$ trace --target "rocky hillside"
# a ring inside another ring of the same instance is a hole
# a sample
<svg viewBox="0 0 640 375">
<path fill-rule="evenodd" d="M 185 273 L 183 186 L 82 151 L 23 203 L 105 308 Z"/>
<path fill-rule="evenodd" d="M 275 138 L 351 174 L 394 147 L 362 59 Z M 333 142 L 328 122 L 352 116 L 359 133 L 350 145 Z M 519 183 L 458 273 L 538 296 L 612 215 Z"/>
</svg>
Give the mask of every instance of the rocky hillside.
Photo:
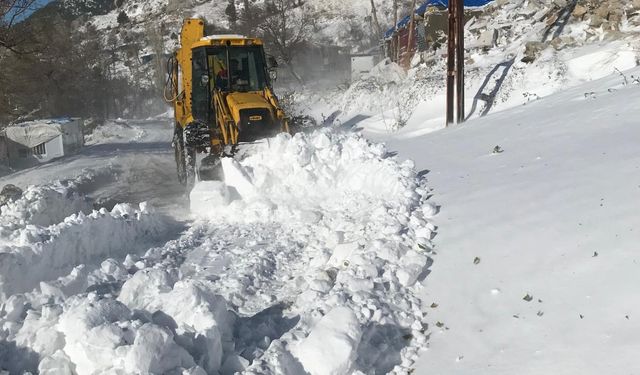
<svg viewBox="0 0 640 375">
<path fill-rule="evenodd" d="M 0 117 L 12 118 L 43 106 L 42 115 L 72 115 L 105 117 L 140 117 L 164 110 L 160 94 L 165 78 L 164 60 L 177 46 L 181 22 L 185 17 L 198 16 L 206 18 L 212 33 L 232 32 L 264 37 L 269 47 L 279 47 L 270 52 L 285 62 L 311 46 L 341 46 L 355 52 L 367 49 L 379 42 L 377 28 L 372 17 L 370 0 L 116 0 L 61 0 L 50 4 L 32 16 L 28 22 L 44 24 L 43 30 L 38 32 L 39 44 L 48 46 L 31 57 L 10 56 L 0 61 L 7 79 L 0 78 L 10 94 L 0 95 Z M 543 95 L 548 92 L 529 92 L 526 83 L 534 68 L 548 77 L 564 77 L 569 69 L 562 61 L 566 51 L 607 40 L 623 40 L 623 50 L 637 51 L 638 43 L 634 36 L 640 31 L 640 0 L 497 0 L 467 23 L 468 73 L 471 79 L 482 79 L 501 64 L 508 70 L 497 92 L 489 93 L 498 104 L 526 95 Z M 352 86 L 335 104 L 347 113 L 351 107 L 389 108 L 397 105 L 402 116 L 397 123 L 404 123 L 411 117 L 412 109 L 428 95 L 436 95 L 442 91 L 445 49 L 437 48 L 423 53 L 415 60 L 408 76 L 376 77 L 370 77 Z M 393 24 L 392 1 L 375 0 L 381 30 Z M 275 34 L 267 32 L 270 20 L 276 19 L 281 10 L 286 16 L 288 25 Z M 546 79 L 550 92 L 563 83 L 562 79 Z M 28 82 L 12 82 L 10 76 L 23 76 Z M 295 41 L 281 35 L 303 35 Z M 43 90 L 42 82 L 52 83 L 47 90 Z M 379 94 L 380 89 L 393 98 Z M 406 7 L 399 14 L 408 14 Z"/>
<path fill-rule="evenodd" d="M 567 87 L 632 68 L 640 63 L 640 1 L 614 0 L 597 1 L 593 0 L 495 0 L 466 23 L 466 81 L 467 115 L 472 116 L 483 116 L 490 112 L 527 103 Z M 394 64 L 382 64 L 361 80 L 352 84 L 345 92 L 333 93 L 326 99 L 313 99 L 327 102 L 322 113 L 314 113 L 319 118 L 338 109 L 342 113 L 337 119 L 347 123 L 354 115 L 365 111 L 375 116 L 384 118 L 388 126 L 380 131 L 396 130 L 405 126 L 429 131 L 441 128 L 444 124 L 444 119 L 438 119 L 431 125 L 423 115 L 426 108 L 433 113 L 440 113 L 445 106 L 446 38 L 443 34 L 440 45 L 420 53 L 413 59 L 411 68 L 406 73 Z"/>
<path fill-rule="evenodd" d="M 165 79 L 165 58 L 177 48 L 182 19 L 199 15 L 207 20 L 209 33 L 237 33 L 261 37 L 265 40 L 271 54 L 279 58 L 289 69 L 303 69 L 290 63 L 297 55 L 304 55 L 307 49 L 327 46 L 342 47 L 355 51 L 367 49 L 379 42 L 377 30 L 373 23 L 370 0 L 360 0 L 349 2 L 332 0 L 106 0 L 62 0 L 53 2 L 36 12 L 19 27 L 34 31 L 28 50 L 33 52 L 22 56 L 0 53 L 0 82 L 7 88 L 0 96 L 0 124 L 35 111 L 40 116 L 73 116 L 106 118 L 121 117 L 145 117 L 165 110 L 161 95 Z M 375 0 L 382 29 L 393 23 L 388 1 Z M 25 78 L 20 82 L 10 79 L 17 76 Z M 283 14 L 287 24 L 280 21 Z M 304 71 L 294 75 L 305 76 Z"/>
<path fill-rule="evenodd" d="M 355 51 L 371 47 L 376 41 L 369 0 L 360 0 L 351 2 L 319 0 L 298 1 L 280 0 L 232 0 L 228 1 L 212 0 L 139 0 L 95 1 L 63 0 L 58 6 L 63 13 L 73 15 L 75 28 L 78 33 L 97 36 L 106 51 L 117 56 L 112 62 L 113 73 L 122 77 L 128 77 L 143 87 L 152 87 L 159 79 L 156 69 L 161 69 L 159 63 L 149 64 L 158 56 L 166 55 L 177 48 L 179 32 L 183 18 L 194 16 L 204 17 L 208 21 L 209 32 L 229 32 L 260 36 L 269 39 L 262 28 L 264 19 L 274 15 L 282 5 L 295 32 L 302 29 L 304 42 L 310 45 L 333 45 L 351 48 Z M 377 0 L 378 13 L 383 29 L 393 24 L 389 2 Z"/>
</svg>

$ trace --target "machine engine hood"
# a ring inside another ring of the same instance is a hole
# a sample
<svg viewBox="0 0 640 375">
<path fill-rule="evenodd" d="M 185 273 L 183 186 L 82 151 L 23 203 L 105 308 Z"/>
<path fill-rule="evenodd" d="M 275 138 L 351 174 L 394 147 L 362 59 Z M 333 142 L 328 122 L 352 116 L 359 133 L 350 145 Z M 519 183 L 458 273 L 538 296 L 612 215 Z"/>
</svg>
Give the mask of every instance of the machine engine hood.
<svg viewBox="0 0 640 375">
<path fill-rule="evenodd" d="M 266 109 L 273 115 L 273 107 L 264 97 L 262 92 L 249 92 L 245 93 L 231 93 L 227 95 L 226 100 L 231 113 L 235 122 L 240 123 L 240 114 L 242 110 L 249 109 Z"/>
</svg>

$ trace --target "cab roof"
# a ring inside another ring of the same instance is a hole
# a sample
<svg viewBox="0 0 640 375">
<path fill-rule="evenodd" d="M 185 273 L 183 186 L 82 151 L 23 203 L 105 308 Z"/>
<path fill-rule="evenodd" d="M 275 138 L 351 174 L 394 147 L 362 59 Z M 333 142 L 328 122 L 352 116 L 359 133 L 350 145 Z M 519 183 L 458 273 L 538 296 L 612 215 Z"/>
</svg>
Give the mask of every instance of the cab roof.
<svg viewBox="0 0 640 375">
<path fill-rule="evenodd" d="M 192 45 L 192 48 L 195 48 L 209 46 L 219 46 L 224 45 L 239 46 L 262 45 L 263 43 L 261 39 L 255 38 L 250 38 L 242 35 L 232 34 L 225 34 L 223 35 L 212 35 L 203 37 Z"/>
</svg>

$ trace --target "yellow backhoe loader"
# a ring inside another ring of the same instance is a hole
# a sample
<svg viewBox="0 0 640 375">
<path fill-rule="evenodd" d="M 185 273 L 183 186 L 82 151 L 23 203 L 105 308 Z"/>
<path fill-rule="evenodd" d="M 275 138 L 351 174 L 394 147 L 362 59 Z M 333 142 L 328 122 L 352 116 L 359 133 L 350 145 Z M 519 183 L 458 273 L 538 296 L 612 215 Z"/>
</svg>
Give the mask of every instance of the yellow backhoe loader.
<svg viewBox="0 0 640 375">
<path fill-rule="evenodd" d="M 220 163 L 220 157 L 233 155 L 239 144 L 273 136 L 280 132 L 289 132 L 288 120 L 273 91 L 271 82 L 275 77 L 275 58 L 266 59 L 262 40 L 238 35 L 217 35 L 205 36 L 205 23 L 203 19 L 191 18 L 184 21 L 180 38 L 180 48 L 168 61 L 169 76 L 165 90 L 165 99 L 173 104 L 175 111 L 175 130 L 173 140 L 178 177 L 182 184 L 190 186 L 197 180 L 224 179 Z"/>
</svg>

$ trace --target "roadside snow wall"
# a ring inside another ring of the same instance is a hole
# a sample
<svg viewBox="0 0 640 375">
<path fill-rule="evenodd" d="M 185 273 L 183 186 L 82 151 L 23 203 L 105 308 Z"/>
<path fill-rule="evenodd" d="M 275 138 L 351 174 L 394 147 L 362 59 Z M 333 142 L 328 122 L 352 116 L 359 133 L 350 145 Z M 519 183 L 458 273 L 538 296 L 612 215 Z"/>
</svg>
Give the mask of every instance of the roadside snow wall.
<svg viewBox="0 0 640 375">
<path fill-rule="evenodd" d="M 150 240 L 162 233 L 163 223 L 158 217 L 149 213 L 145 203 L 137 209 L 125 204 L 118 204 L 109 213 L 105 208 L 87 215 L 80 213 L 65 218 L 63 222 L 46 227 L 28 225 L 12 233 L 13 246 L 0 246 L 0 301 L 15 293 L 27 292 L 38 286 L 41 281 L 48 281 L 67 274 L 78 264 L 90 263 L 99 258 L 125 256 L 148 244 Z"/>
</svg>

